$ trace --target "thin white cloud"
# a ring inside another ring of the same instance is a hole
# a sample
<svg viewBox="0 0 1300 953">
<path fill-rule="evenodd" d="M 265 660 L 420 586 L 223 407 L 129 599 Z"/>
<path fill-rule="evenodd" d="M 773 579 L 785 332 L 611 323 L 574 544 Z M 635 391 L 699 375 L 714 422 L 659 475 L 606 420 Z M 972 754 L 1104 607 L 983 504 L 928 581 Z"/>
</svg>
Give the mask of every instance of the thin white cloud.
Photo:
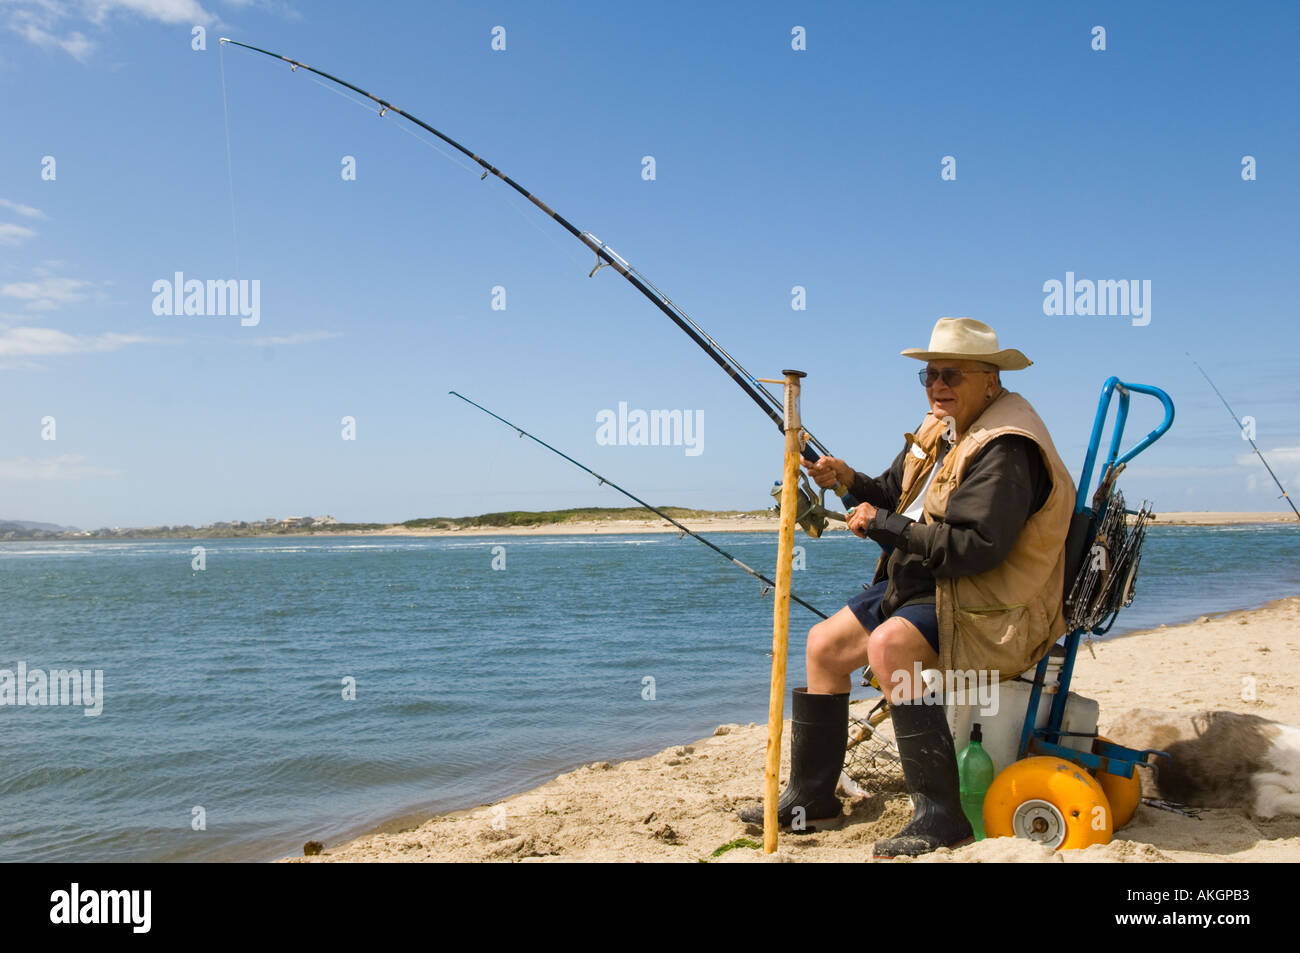
<svg viewBox="0 0 1300 953">
<path fill-rule="evenodd" d="M 1260 448 L 1265 458 L 1271 465 L 1292 467 L 1300 465 L 1300 447 L 1278 447 L 1276 448 Z M 1259 457 L 1253 452 L 1244 453 L 1237 455 L 1237 462 L 1242 465 L 1255 464 Z"/>
<path fill-rule="evenodd" d="M 0 480 L 76 480 L 94 477 L 114 477 L 122 475 L 122 470 L 86 465 L 82 456 L 64 455 L 58 457 L 42 460 L 34 460 L 25 457 L 6 459 L 0 459 Z"/>
<path fill-rule="evenodd" d="M 302 20 L 302 15 L 288 3 L 281 0 L 224 0 L 227 5 L 239 8 L 256 8 L 281 17 L 292 20 Z"/>
<path fill-rule="evenodd" d="M 60 48 L 79 61 L 85 62 L 96 47 L 96 43 L 75 27 L 83 20 L 100 29 L 105 29 L 110 17 L 121 14 L 132 15 L 163 24 L 196 24 L 211 26 L 219 22 L 218 17 L 208 11 L 196 0 L 0 0 L 0 7 L 6 11 L 5 26 L 34 45 L 44 48 Z"/>
<path fill-rule="evenodd" d="M 1144 478 L 1200 478 L 1234 476 L 1240 472 L 1237 468 L 1230 466 L 1148 466 L 1137 464 L 1129 464 L 1133 468 L 1131 472 Z"/>
<path fill-rule="evenodd" d="M 248 343 L 254 346 L 262 347 L 301 344 L 341 337 L 342 333 L 330 331 L 316 330 L 315 331 L 301 332 L 289 335 L 268 337 L 251 339 Z"/>
<path fill-rule="evenodd" d="M 66 304 L 76 303 L 85 299 L 88 291 L 92 286 L 90 282 L 79 279 L 47 277 L 34 281 L 8 283 L 0 286 L 0 295 L 26 302 L 25 306 L 28 310 L 43 311 L 53 310 Z"/>
<path fill-rule="evenodd" d="M 46 356 L 67 354 L 114 351 L 131 344 L 150 343 L 161 343 L 159 339 L 146 336 L 109 332 L 96 335 L 75 335 L 49 328 L 16 327 L 0 330 L 0 357 Z"/>
<path fill-rule="evenodd" d="M 12 223 L 0 223 L 0 244 L 16 246 L 28 240 L 38 234 L 35 230 Z"/>
<path fill-rule="evenodd" d="M 60 48 L 79 61 L 85 61 L 95 46 L 81 31 L 73 30 L 63 33 L 58 23 L 69 11 L 50 0 L 3 0 L 9 9 L 6 26 L 32 44 L 44 48 Z"/>
<path fill-rule="evenodd" d="M 0 198 L 0 207 L 7 208 L 25 217 L 42 219 L 46 217 L 44 213 L 39 209 L 7 199 Z"/>
<path fill-rule="evenodd" d="M 1261 448 L 1264 459 L 1289 492 L 1296 489 L 1300 481 L 1300 447 L 1278 447 L 1269 449 Z M 1250 490 L 1260 487 L 1275 489 L 1276 485 L 1258 461 L 1258 457 L 1253 453 L 1241 454 L 1236 458 L 1239 464 L 1252 468 Z"/>
<path fill-rule="evenodd" d="M 168 24 L 182 23 L 208 25 L 216 21 L 216 17 L 207 11 L 195 0 L 91 0 L 83 4 L 91 21 L 101 25 L 111 14 L 121 11 L 134 13 L 149 19 Z"/>
</svg>

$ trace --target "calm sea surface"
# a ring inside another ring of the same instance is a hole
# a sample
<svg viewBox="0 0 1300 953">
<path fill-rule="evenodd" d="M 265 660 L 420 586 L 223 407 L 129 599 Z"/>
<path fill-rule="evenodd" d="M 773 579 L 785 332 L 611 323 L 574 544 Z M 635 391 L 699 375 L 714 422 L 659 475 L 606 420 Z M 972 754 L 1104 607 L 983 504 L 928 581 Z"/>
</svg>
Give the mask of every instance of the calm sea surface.
<svg viewBox="0 0 1300 953">
<path fill-rule="evenodd" d="M 346 538 L 0 543 L 0 668 L 103 670 L 102 714 L 88 718 L 81 707 L 0 707 L 0 860 L 266 860 L 297 853 L 308 838 L 333 843 L 397 816 L 473 807 L 534 785 L 581 763 L 641 756 L 709 734 L 718 723 L 764 721 L 770 670 L 771 600 L 757 583 L 693 540 L 656 536 L 436 539 Z M 1147 534 L 1136 602 L 1120 616 L 1113 635 L 1300 594 L 1300 528 L 1284 525 L 1212 528 L 1156 527 Z M 869 577 L 877 547 L 838 534 L 818 542 L 800 538 L 807 569 L 795 573 L 795 592 L 830 614 Z M 715 534 L 716 543 L 770 576 L 775 557 L 774 535 Z M 813 615 L 793 605 L 789 685 L 802 684 L 804 635 Z M 191 570 L 195 544 L 206 547 L 204 571 Z"/>
</svg>

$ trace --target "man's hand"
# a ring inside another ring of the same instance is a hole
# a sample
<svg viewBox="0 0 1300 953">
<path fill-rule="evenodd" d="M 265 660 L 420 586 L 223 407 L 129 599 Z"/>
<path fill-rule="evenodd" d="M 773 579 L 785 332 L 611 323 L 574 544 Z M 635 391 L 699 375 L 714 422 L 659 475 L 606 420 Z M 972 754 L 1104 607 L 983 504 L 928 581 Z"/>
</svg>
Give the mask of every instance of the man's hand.
<svg viewBox="0 0 1300 953">
<path fill-rule="evenodd" d="M 846 524 L 849 530 L 861 538 L 867 538 L 866 527 L 876 512 L 876 508 L 868 503 L 862 503 L 846 515 Z"/>
<path fill-rule="evenodd" d="M 802 461 L 804 467 L 819 487 L 824 489 L 833 488 L 839 483 L 847 487 L 852 485 L 854 478 L 854 471 L 841 459 L 826 456 L 822 456 L 815 462 Z"/>
</svg>

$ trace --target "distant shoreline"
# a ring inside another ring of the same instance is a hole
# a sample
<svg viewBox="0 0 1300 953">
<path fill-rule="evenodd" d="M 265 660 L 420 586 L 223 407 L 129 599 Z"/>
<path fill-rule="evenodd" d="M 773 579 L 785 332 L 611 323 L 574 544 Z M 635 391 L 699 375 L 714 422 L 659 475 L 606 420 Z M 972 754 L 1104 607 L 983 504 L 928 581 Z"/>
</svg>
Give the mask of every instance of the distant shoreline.
<svg viewBox="0 0 1300 953">
<path fill-rule="evenodd" d="M 669 534 L 682 532 L 679 528 L 657 517 L 616 519 L 574 520 L 516 525 L 484 525 L 449 528 L 411 527 L 399 524 L 369 528 L 347 528 L 334 531 L 309 529 L 260 532 L 210 533 L 197 529 L 192 533 L 153 534 L 126 530 L 121 535 L 87 535 L 71 533 L 0 538 L 0 542 L 45 542 L 186 539 L 267 539 L 301 538 L 402 537 L 529 536 Z M 1284 513 L 1200 511 L 1172 511 L 1155 514 L 1153 526 L 1233 526 L 1300 523 Z M 760 516 L 753 513 L 729 513 L 680 519 L 681 524 L 695 532 L 777 532 L 780 524 L 776 516 L 759 510 Z M 842 523 L 832 521 L 826 530 L 827 534 L 847 532 Z"/>
<path fill-rule="evenodd" d="M 539 526 L 507 527 L 477 527 L 453 530 L 408 529 L 400 527 L 355 534 L 369 536 L 399 536 L 422 537 L 428 536 L 553 535 L 680 533 L 678 528 L 662 520 L 652 518 L 641 520 L 580 521 Z M 1206 511 L 1157 513 L 1152 525 L 1212 526 L 1258 525 L 1276 523 L 1300 523 L 1281 514 L 1263 513 L 1235 513 Z M 723 517 L 680 521 L 683 525 L 695 532 L 778 532 L 779 522 L 775 516 L 760 517 Z M 847 533 L 845 525 L 833 520 L 826 529 L 826 534 Z"/>
</svg>

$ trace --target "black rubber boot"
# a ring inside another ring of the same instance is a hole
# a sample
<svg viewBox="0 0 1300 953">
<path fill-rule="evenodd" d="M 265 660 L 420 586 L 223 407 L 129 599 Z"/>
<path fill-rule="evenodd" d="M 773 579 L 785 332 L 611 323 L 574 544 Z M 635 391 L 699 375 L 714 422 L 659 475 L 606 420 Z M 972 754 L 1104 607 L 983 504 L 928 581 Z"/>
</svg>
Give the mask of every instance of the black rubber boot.
<svg viewBox="0 0 1300 953">
<path fill-rule="evenodd" d="M 791 774 L 788 786 L 778 802 L 778 825 L 789 829 L 795 819 L 795 807 L 803 807 L 800 820 L 806 825 L 836 821 L 842 816 L 842 805 L 835 792 L 845 757 L 847 738 L 849 694 L 809 694 L 804 686 L 792 690 Z M 746 823 L 762 825 L 764 821 L 763 803 L 744 809 L 737 814 Z"/>
<path fill-rule="evenodd" d="M 875 859 L 887 859 L 899 856 L 917 856 L 939 848 L 959 846 L 974 839 L 972 828 L 961 807 L 958 771 L 953 739 L 948 727 L 944 705 L 918 702 L 891 705 L 890 710 L 906 783 L 915 805 L 912 821 L 897 836 L 876 842 L 872 851 Z"/>
</svg>

